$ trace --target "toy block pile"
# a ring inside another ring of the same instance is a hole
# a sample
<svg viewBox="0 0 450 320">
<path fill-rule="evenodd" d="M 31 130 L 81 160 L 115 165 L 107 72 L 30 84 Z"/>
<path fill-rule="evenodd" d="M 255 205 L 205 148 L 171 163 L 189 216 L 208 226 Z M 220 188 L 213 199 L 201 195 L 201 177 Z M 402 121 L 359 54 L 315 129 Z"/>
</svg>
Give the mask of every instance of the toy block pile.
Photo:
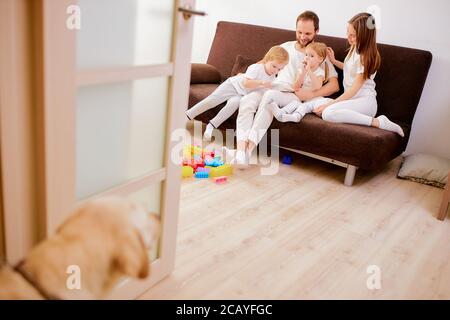
<svg viewBox="0 0 450 320">
<path fill-rule="evenodd" d="M 201 179 L 214 178 L 215 184 L 222 184 L 227 182 L 229 178 L 226 178 L 232 174 L 232 166 L 228 164 L 224 164 L 223 160 L 221 160 L 220 155 L 216 155 L 213 151 L 207 151 L 197 145 L 188 145 L 183 148 L 182 178 L 188 178 L 193 176 L 196 178 Z"/>
</svg>

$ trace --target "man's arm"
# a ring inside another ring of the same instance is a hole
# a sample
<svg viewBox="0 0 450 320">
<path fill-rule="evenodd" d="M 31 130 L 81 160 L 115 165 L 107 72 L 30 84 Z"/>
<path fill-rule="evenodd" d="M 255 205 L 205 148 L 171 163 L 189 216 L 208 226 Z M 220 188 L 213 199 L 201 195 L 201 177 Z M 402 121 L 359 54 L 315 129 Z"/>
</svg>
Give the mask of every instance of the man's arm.
<svg viewBox="0 0 450 320">
<path fill-rule="evenodd" d="M 335 77 L 331 78 L 330 78 L 326 85 L 323 86 L 319 89 L 314 91 L 314 97 L 324 96 L 323 97 L 329 96 L 339 91 L 339 86 L 338 79 Z"/>
<path fill-rule="evenodd" d="M 299 101 L 306 101 L 314 98 L 317 97 L 323 96 L 324 97 L 332 95 L 334 93 L 339 91 L 339 86 L 338 79 L 335 77 L 331 78 L 330 78 L 327 84 L 323 86 L 319 89 L 314 91 L 309 91 L 300 89 L 295 92 L 296 96 L 301 100 Z"/>
</svg>

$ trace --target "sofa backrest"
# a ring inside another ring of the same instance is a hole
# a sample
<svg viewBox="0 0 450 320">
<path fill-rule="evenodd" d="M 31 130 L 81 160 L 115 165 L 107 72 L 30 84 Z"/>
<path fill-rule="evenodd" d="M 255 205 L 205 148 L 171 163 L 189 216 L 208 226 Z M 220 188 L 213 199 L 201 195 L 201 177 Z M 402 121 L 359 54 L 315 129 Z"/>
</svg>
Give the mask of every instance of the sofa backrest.
<svg viewBox="0 0 450 320">
<path fill-rule="evenodd" d="M 433 55 L 427 51 L 390 45 L 379 44 L 378 48 L 382 59 L 382 63 L 375 79 L 377 86 L 378 114 L 384 114 L 394 121 L 410 126 L 412 122 L 425 82 Z M 217 25 L 216 33 L 210 50 L 207 62 L 218 69 L 223 79 L 229 78 L 237 55 L 239 54 L 255 61 L 259 61 L 270 47 L 289 41 L 295 40 L 295 31 L 247 24 L 220 21 Z M 348 46 L 346 38 L 331 37 L 319 35 L 317 41 L 323 42 L 334 49 L 337 59 L 343 61 L 347 53 Z M 342 73 L 338 69 L 340 86 L 342 92 Z"/>
</svg>

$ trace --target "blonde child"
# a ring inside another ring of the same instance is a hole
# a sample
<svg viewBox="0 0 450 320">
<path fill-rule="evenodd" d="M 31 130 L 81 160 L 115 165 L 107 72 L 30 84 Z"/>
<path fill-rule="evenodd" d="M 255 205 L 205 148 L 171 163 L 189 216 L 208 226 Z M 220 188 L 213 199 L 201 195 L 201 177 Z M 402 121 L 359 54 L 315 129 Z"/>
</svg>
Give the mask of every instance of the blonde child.
<svg viewBox="0 0 450 320">
<path fill-rule="evenodd" d="M 279 46 L 273 46 L 266 54 L 262 60 L 249 66 L 244 74 L 240 74 L 229 78 L 224 82 L 210 95 L 198 103 L 186 112 L 187 117 L 191 120 L 200 114 L 219 105 L 225 101 L 227 102 L 217 115 L 210 121 L 206 128 L 204 135 L 205 140 L 211 140 L 213 128 L 217 128 L 239 108 L 239 103 L 241 98 L 250 92 L 255 90 L 271 88 L 272 82 L 280 70 L 282 70 L 289 60 L 289 54 L 285 49 Z"/>
<path fill-rule="evenodd" d="M 297 90 L 301 88 L 305 90 L 314 91 L 320 89 L 324 83 L 326 83 L 328 79 L 328 65 L 324 63 L 327 57 L 327 47 L 324 43 L 316 42 L 312 42 L 306 48 L 306 53 L 304 61 L 301 68 L 300 68 L 295 82 L 292 89 Z M 306 113 L 311 113 L 315 107 L 325 103 L 323 97 L 318 97 L 308 101 L 308 102 L 303 103 L 296 99 L 291 102 L 282 108 L 279 108 L 277 104 L 271 104 L 272 111 L 275 118 L 281 122 L 298 122 L 303 118 Z"/>
</svg>

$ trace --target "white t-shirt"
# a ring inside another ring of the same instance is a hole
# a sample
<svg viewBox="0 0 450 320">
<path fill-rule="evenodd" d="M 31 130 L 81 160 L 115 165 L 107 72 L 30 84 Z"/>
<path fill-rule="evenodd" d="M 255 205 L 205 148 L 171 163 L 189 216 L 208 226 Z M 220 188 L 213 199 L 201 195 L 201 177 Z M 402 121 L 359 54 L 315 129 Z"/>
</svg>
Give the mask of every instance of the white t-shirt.
<svg viewBox="0 0 450 320">
<path fill-rule="evenodd" d="M 257 63 L 250 65 L 247 69 L 245 74 L 240 74 L 229 78 L 231 83 L 236 90 L 239 94 L 244 95 L 248 94 L 252 90 L 244 87 L 243 84 L 244 79 L 259 80 L 272 82 L 275 78 L 275 74 L 271 76 L 266 73 L 263 63 Z"/>
<path fill-rule="evenodd" d="M 304 79 L 304 80 L 302 88 L 307 89 L 311 89 L 312 87 L 312 82 L 311 77 L 307 74 Z M 319 67 L 313 72 L 317 77 L 321 77 L 325 78 L 325 71 L 320 67 Z"/>
<path fill-rule="evenodd" d="M 344 89 L 346 92 L 353 84 L 357 75 L 364 73 L 364 66 L 362 66 L 359 54 L 354 50 L 350 56 L 347 56 L 344 62 L 344 77 L 343 81 Z M 365 81 L 360 89 L 356 95 L 357 96 L 376 96 L 375 84 L 374 80 L 376 72 Z"/>
<path fill-rule="evenodd" d="M 303 62 L 305 58 L 305 54 L 299 51 L 295 47 L 296 41 L 290 41 L 279 45 L 284 48 L 289 54 L 289 63 L 279 72 L 278 76 L 274 82 L 283 82 L 288 83 L 292 85 L 295 81 L 298 70 Z M 337 79 L 338 75 L 333 64 L 329 61 L 328 57 L 324 60 L 328 65 L 329 74 L 328 75 L 329 78 L 336 77 Z"/>
</svg>

